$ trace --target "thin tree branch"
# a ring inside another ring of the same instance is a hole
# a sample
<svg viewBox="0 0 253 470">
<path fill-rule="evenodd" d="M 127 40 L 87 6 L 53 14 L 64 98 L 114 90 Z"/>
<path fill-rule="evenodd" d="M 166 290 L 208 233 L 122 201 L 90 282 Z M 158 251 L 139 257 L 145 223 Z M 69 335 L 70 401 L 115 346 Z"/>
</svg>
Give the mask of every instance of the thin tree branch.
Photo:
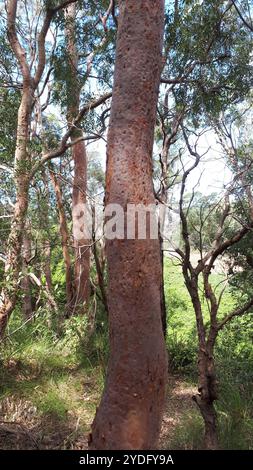
<svg viewBox="0 0 253 470">
<path fill-rule="evenodd" d="M 249 301 L 241 307 L 235 310 L 225 317 L 217 326 L 218 330 L 220 330 L 229 322 L 234 318 L 240 316 L 241 316 L 249 311 L 253 305 L 253 299 L 252 299 Z"/>
<path fill-rule="evenodd" d="M 93 109 L 94 109 L 102 104 L 113 95 L 109 92 L 96 99 L 93 100 L 89 103 L 83 106 L 78 115 L 70 125 L 68 130 L 63 136 L 59 146 L 56 149 L 44 154 L 40 161 L 35 164 L 31 170 L 29 178 L 32 179 L 39 168 L 48 161 L 52 159 L 56 158 L 62 155 L 66 150 L 74 145 L 81 140 L 88 140 L 102 137 L 98 135 L 82 137 L 68 144 L 68 139 L 70 138 L 76 127 L 80 122 L 86 113 Z"/>
<path fill-rule="evenodd" d="M 231 1 L 239 16 L 245 26 L 249 29 L 250 29 L 251 32 L 253 32 L 253 25 L 248 22 L 243 15 L 236 3 L 236 0 L 231 0 Z"/>
</svg>

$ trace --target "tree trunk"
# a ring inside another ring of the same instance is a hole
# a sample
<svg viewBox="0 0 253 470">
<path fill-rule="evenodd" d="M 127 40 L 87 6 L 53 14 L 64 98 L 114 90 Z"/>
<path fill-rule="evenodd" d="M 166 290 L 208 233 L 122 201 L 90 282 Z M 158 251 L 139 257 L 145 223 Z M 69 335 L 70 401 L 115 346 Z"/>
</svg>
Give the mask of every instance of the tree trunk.
<svg viewBox="0 0 253 470">
<path fill-rule="evenodd" d="M 162 172 L 161 179 L 161 187 L 160 202 L 162 203 L 159 210 L 159 228 L 160 248 L 162 264 L 162 272 L 161 295 L 161 302 L 162 320 L 163 330 L 165 338 L 167 333 L 167 315 L 165 298 L 164 285 L 164 260 L 163 241 L 165 236 L 166 216 L 166 208 L 168 200 L 168 155 L 169 149 L 168 138 L 165 138 L 161 155 L 161 168 Z"/>
<path fill-rule="evenodd" d="M 53 289 L 52 277 L 51 266 L 51 251 L 50 232 L 50 228 L 49 230 L 50 224 L 49 212 L 50 202 L 50 195 L 48 181 L 47 173 L 45 167 L 42 170 L 42 175 L 44 186 L 44 192 L 43 205 L 40 204 L 41 216 L 41 226 L 40 228 L 43 234 L 43 242 L 42 265 L 42 269 L 45 275 L 46 287 L 48 292 L 52 293 Z"/>
<path fill-rule="evenodd" d="M 44 257 L 43 268 L 45 276 L 46 284 L 47 288 L 50 293 L 52 293 L 53 287 L 52 281 L 51 262 L 51 251 L 50 240 L 45 239 L 44 242 Z"/>
<path fill-rule="evenodd" d="M 17 298 L 17 288 L 19 281 L 19 275 L 22 263 L 21 255 L 23 232 L 25 228 L 26 217 L 28 205 L 29 177 L 29 156 L 27 151 L 27 147 L 29 136 L 29 129 L 31 114 L 33 103 L 33 96 L 34 92 L 28 84 L 24 83 L 21 101 L 18 113 L 17 136 L 15 155 L 15 162 L 14 173 L 16 193 L 16 200 L 11 228 L 8 240 L 5 269 L 5 276 L 6 282 L 1 292 L 0 315 L 0 336 L 3 336 L 9 317 L 15 307 Z"/>
<path fill-rule="evenodd" d="M 186 270 L 186 266 L 184 266 L 184 275 L 187 288 L 191 298 L 195 313 L 198 336 L 198 388 L 199 394 L 192 397 L 198 406 L 204 421 L 205 430 L 204 441 L 204 446 L 206 449 L 213 450 L 218 449 L 218 442 L 216 416 L 214 404 L 215 400 L 217 400 L 217 381 L 215 371 L 213 354 L 215 341 L 217 336 L 217 330 L 211 325 L 208 341 L 206 338 L 206 332 L 203 317 L 202 307 L 199 296 L 198 284 L 198 280 L 196 276 L 189 280 Z"/>
<path fill-rule="evenodd" d="M 25 318 L 29 318 L 32 316 L 33 310 L 31 291 L 31 284 L 30 279 L 28 273 L 28 269 L 29 261 L 31 258 L 31 236 L 29 232 L 29 228 L 27 226 L 23 238 L 23 254 L 22 252 L 23 264 L 22 275 L 23 275 L 21 283 L 22 294 L 22 308 L 23 314 Z"/>
<path fill-rule="evenodd" d="M 92 449 L 154 449 L 158 439 L 165 396 L 167 372 L 167 359 L 161 321 L 161 306 L 160 285 L 162 276 L 159 240 L 148 238 L 144 240 L 115 239 L 106 241 L 109 281 L 108 299 L 109 303 L 110 353 L 105 390 L 93 424 L 90 445 Z M 116 56 L 115 75 L 110 122 L 108 137 L 106 187 L 106 204 L 117 203 L 125 210 L 128 203 L 139 204 L 155 204 L 152 177 L 152 152 L 157 100 L 161 68 L 161 55 L 164 15 L 164 2 L 160 0 L 121 0 Z"/>
<path fill-rule="evenodd" d="M 91 242 L 87 234 L 87 228 L 86 211 L 85 207 L 86 203 L 87 179 L 87 173 L 86 169 L 87 165 L 85 145 L 84 142 L 80 142 L 74 145 L 72 152 L 74 163 L 74 177 L 72 199 L 72 210 L 73 232 L 75 256 L 74 276 L 75 292 L 75 306 L 79 309 L 83 309 L 88 304 L 90 292 L 89 274 L 90 272 L 90 248 Z M 82 220 L 80 225 L 80 219 Z"/>
<path fill-rule="evenodd" d="M 83 310 L 85 305 L 87 306 L 89 300 L 90 288 L 89 283 L 90 261 L 90 240 L 87 234 L 87 221 L 85 208 L 86 204 L 87 182 L 87 158 L 85 145 L 84 141 L 80 141 L 72 146 L 72 156 L 74 164 L 74 175 L 72 199 L 72 210 L 73 232 L 75 256 L 74 276 L 75 294 L 75 308 L 78 310 Z M 79 113 L 80 99 L 80 83 L 78 77 L 78 53 L 76 45 L 75 32 L 76 6 L 74 3 L 69 5 L 66 11 L 66 29 L 67 51 L 69 70 L 67 85 L 68 108 L 67 112 L 68 122 L 71 123 Z M 83 137 L 83 133 L 81 129 L 76 129 L 71 138 L 72 141 Z"/>
<path fill-rule="evenodd" d="M 97 246 L 99 242 L 96 239 L 95 213 L 95 205 L 92 205 L 92 241 L 93 253 L 96 269 L 97 274 L 98 284 L 101 294 L 101 298 L 107 315 L 109 315 L 108 301 L 107 298 L 106 288 L 104 280 L 104 272 L 103 253 L 103 249 L 101 245 L 101 251 L 100 249 L 101 254 L 101 258 L 99 255 L 98 246 Z"/>
<path fill-rule="evenodd" d="M 204 448 L 210 450 L 218 450 L 217 420 L 216 419 L 216 413 L 214 405 L 215 400 L 217 400 L 217 382 L 214 367 L 214 361 L 212 356 L 206 351 L 201 349 L 199 352 L 198 367 L 199 387 L 198 385 L 199 395 L 192 397 L 198 406 L 204 421 L 205 430 L 204 441 Z"/>
<path fill-rule="evenodd" d="M 63 201 L 61 186 L 59 181 L 53 170 L 52 164 L 50 164 L 50 176 L 54 189 L 56 197 L 59 219 L 61 239 L 63 253 L 63 257 L 65 265 L 66 283 L 66 297 L 67 303 L 66 312 L 67 316 L 71 314 L 72 308 L 73 294 L 72 275 L 71 262 L 71 258 L 69 252 L 69 234 Z"/>
<path fill-rule="evenodd" d="M 164 288 L 164 259 L 163 242 L 162 233 L 159 228 L 159 232 L 160 252 L 161 260 L 162 272 L 160 286 L 161 307 L 161 316 L 163 332 L 165 338 L 166 338 L 167 332 L 167 315 L 166 304 Z"/>
</svg>

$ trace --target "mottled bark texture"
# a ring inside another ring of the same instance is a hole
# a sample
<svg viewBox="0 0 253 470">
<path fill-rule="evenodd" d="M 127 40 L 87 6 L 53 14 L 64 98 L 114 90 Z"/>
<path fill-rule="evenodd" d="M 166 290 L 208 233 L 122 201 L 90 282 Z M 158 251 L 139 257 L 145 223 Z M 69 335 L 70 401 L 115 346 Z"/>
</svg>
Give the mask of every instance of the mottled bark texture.
<svg viewBox="0 0 253 470">
<path fill-rule="evenodd" d="M 16 24 L 18 0 L 7 0 L 6 4 L 7 18 L 7 34 L 10 46 L 16 59 L 19 73 L 22 78 L 21 100 L 18 113 L 15 156 L 14 167 L 14 180 L 16 192 L 16 200 L 10 233 L 8 238 L 5 269 L 5 283 L 2 289 L 0 297 L 0 336 L 3 336 L 8 320 L 15 306 L 17 298 L 17 289 L 20 279 L 20 272 L 22 265 L 22 261 L 21 252 L 28 205 L 28 199 L 29 187 L 31 176 L 30 172 L 31 166 L 31 156 L 28 148 L 31 119 L 34 103 L 34 97 L 45 68 L 46 58 L 45 41 L 52 17 L 60 9 L 47 9 L 41 29 L 38 33 L 36 46 L 37 52 L 37 66 L 33 63 L 36 69 L 33 77 L 32 74 L 32 66 L 27 61 L 27 55 L 24 47 L 25 41 L 19 39 Z"/>
<path fill-rule="evenodd" d="M 204 421 L 205 428 L 204 439 L 204 448 L 210 450 L 218 450 L 217 418 L 214 404 L 218 397 L 217 392 L 217 380 L 215 372 L 213 354 L 213 350 L 209 352 L 207 347 L 206 351 L 201 350 L 199 351 L 198 366 L 198 380 L 199 378 L 198 388 L 199 394 L 194 396 L 193 399 L 197 404 Z"/>
<path fill-rule="evenodd" d="M 85 146 L 84 142 L 79 142 L 73 146 L 72 152 L 74 163 L 74 177 L 72 199 L 72 216 L 74 240 L 75 260 L 74 273 L 75 295 L 75 307 L 82 310 L 88 304 L 90 292 L 89 273 L 90 275 L 90 240 L 87 236 L 87 227 L 86 212 L 83 208 L 86 203 L 87 179 L 87 163 Z M 76 233 L 82 234 L 82 236 L 75 238 Z"/>
<path fill-rule="evenodd" d="M 8 0 L 6 5 L 7 7 L 7 33 L 9 42 L 16 59 L 23 79 L 23 83 L 17 121 L 17 131 L 15 155 L 14 166 L 14 178 L 16 193 L 16 200 L 11 228 L 8 240 L 6 253 L 5 276 L 5 283 L 1 291 L 0 312 L 0 336 L 3 336 L 9 318 L 15 306 L 17 298 L 17 286 L 20 280 L 20 273 L 22 265 L 21 248 L 22 250 L 23 233 L 25 228 L 26 216 L 28 205 L 29 176 L 30 156 L 27 147 L 29 139 L 29 135 L 31 116 L 34 100 L 35 83 L 31 79 L 30 70 L 27 62 L 25 53 L 18 39 L 16 28 L 17 0 Z"/>
<path fill-rule="evenodd" d="M 89 299 L 90 289 L 89 281 L 90 263 L 90 241 L 87 237 L 87 221 L 85 217 L 86 213 L 84 207 L 86 203 L 87 185 L 87 158 L 85 145 L 85 141 L 78 141 L 72 148 L 72 156 L 74 164 L 74 174 L 72 200 L 72 215 L 75 257 L 74 276 L 74 286 L 75 290 L 73 306 L 73 311 L 82 311 L 87 304 Z M 80 94 L 81 88 L 78 73 L 78 53 L 76 45 L 75 29 L 76 9 L 76 4 L 70 4 L 66 11 L 66 32 L 67 48 L 68 66 L 69 70 L 67 82 L 67 91 L 68 107 L 67 116 L 70 126 L 78 114 L 80 105 Z M 83 133 L 81 129 L 76 128 L 71 137 L 72 141 L 82 137 Z"/>
<path fill-rule="evenodd" d="M 27 146 L 29 135 L 29 127 L 33 101 L 33 90 L 29 87 L 29 81 L 24 83 L 21 101 L 18 114 L 17 139 L 15 155 L 15 164 L 14 175 L 16 191 L 16 200 L 10 234 L 8 238 L 7 255 L 7 260 L 5 266 L 5 277 L 6 281 L 1 293 L 0 316 L 0 336 L 3 335 L 9 318 L 15 306 L 17 298 L 17 287 L 19 280 L 22 261 L 21 257 L 22 239 L 25 225 L 28 202 L 29 174 L 28 176 L 29 166 L 29 156 L 27 152 Z"/>
<path fill-rule="evenodd" d="M 108 263 L 109 293 L 110 355 L 105 390 L 93 424 L 90 445 L 91 449 L 154 449 L 158 439 L 166 389 L 167 360 L 161 320 L 161 262 L 159 240 L 108 240 L 106 245 Z M 128 203 L 145 204 L 155 203 L 152 179 L 152 152 L 161 66 L 161 56 L 164 16 L 164 0 L 127 0 L 119 2 L 120 13 L 117 42 L 115 73 L 107 152 L 106 203 L 118 203 L 125 209 Z"/>
<path fill-rule="evenodd" d="M 211 324 L 209 333 L 207 339 L 203 316 L 201 301 L 199 295 L 198 279 L 195 275 L 191 280 L 188 276 L 187 266 L 192 273 L 192 267 L 188 264 L 184 263 L 183 270 L 187 288 L 190 295 L 195 312 L 198 336 L 198 363 L 197 367 L 198 373 L 198 393 L 192 397 L 199 409 L 204 421 L 205 430 L 204 439 L 204 448 L 208 450 L 218 450 L 218 445 L 217 422 L 216 412 L 214 404 L 218 397 L 217 380 L 214 364 L 214 347 L 218 332 L 216 321 L 218 309 L 218 303 L 215 307 L 212 303 L 211 312 Z M 204 276 L 204 285 L 206 294 L 206 280 Z M 206 298 L 210 298 L 208 295 Z"/>
</svg>

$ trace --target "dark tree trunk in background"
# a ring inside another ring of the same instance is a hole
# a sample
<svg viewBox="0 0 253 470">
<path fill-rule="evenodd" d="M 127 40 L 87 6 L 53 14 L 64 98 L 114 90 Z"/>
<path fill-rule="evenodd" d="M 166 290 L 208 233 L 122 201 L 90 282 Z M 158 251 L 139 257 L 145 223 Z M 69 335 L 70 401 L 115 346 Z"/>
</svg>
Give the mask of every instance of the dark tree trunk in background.
<svg viewBox="0 0 253 470">
<path fill-rule="evenodd" d="M 54 172 L 52 163 L 50 166 L 50 176 L 55 193 L 57 206 L 59 217 L 59 222 L 62 248 L 63 252 L 63 257 L 65 265 L 66 287 L 66 297 L 67 303 L 66 310 L 66 314 L 68 317 L 71 313 L 73 297 L 72 271 L 71 264 L 71 259 L 69 251 L 69 233 L 68 229 L 66 216 L 63 201 L 62 194 L 61 185 L 59 180 Z"/>
<path fill-rule="evenodd" d="M 32 316 L 33 310 L 31 291 L 31 282 L 28 274 L 28 270 L 29 262 L 31 258 L 31 235 L 29 232 L 29 228 L 27 224 L 23 238 L 23 247 L 22 254 L 23 264 L 21 285 L 22 293 L 22 311 L 25 318 L 29 318 Z"/>
<path fill-rule="evenodd" d="M 50 220 L 49 216 L 50 200 L 50 195 L 48 177 L 47 173 L 45 169 L 43 169 L 42 174 L 44 186 L 44 193 L 43 204 L 41 210 L 41 229 L 43 232 L 43 254 L 42 252 L 43 259 L 42 268 L 45 275 L 46 287 L 48 292 L 52 293 L 53 289 L 52 275 L 51 266 L 51 252 L 50 229 Z"/>
<path fill-rule="evenodd" d="M 167 372 L 167 359 L 161 321 L 161 278 L 162 274 L 159 239 L 147 240 L 107 240 L 107 250 L 109 285 L 108 293 L 110 333 L 110 356 L 104 393 L 93 424 L 90 445 L 91 449 L 154 449 L 158 439 L 165 396 Z M 116 56 L 115 74 L 107 151 L 106 204 L 117 203 L 125 210 L 128 203 L 155 204 L 152 177 L 152 153 L 157 101 L 161 68 L 161 56 L 164 16 L 164 0 L 121 0 Z"/>
<path fill-rule="evenodd" d="M 197 404 L 204 421 L 205 428 L 204 441 L 204 448 L 210 450 L 217 450 L 218 448 L 217 421 L 216 412 L 214 405 L 215 400 L 217 400 L 217 381 L 215 373 L 213 357 L 209 355 L 207 351 L 200 351 L 198 360 L 199 394 L 193 397 Z"/>
<path fill-rule="evenodd" d="M 167 332 L 167 318 L 166 303 L 164 287 L 164 260 L 163 243 L 163 239 L 161 234 L 159 230 L 160 251 L 161 262 L 162 270 L 160 287 L 161 303 L 161 316 L 163 332 L 165 338 L 166 338 Z"/>
<path fill-rule="evenodd" d="M 204 448 L 210 450 L 214 450 L 218 449 L 218 443 L 217 424 L 216 413 L 214 405 L 215 400 L 217 400 L 217 380 L 214 365 L 214 346 L 218 332 L 212 325 L 211 327 L 208 339 L 206 337 L 202 308 L 199 296 L 198 285 L 197 280 L 191 280 L 187 285 L 188 290 L 191 297 L 195 312 L 198 335 L 198 345 L 199 349 L 198 354 L 198 394 L 192 397 L 197 404 L 204 421 L 205 430 L 204 441 Z M 217 311 L 215 315 L 217 316 Z"/>
<path fill-rule="evenodd" d="M 50 240 L 46 240 L 45 238 L 44 243 L 44 260 L 43 265 L 46 283 L 46 288 L 47 286 L 48 291 L 52 293 L 53 287 L 52 281 L 51 262 L 51 249 Z"/>
<path fill-rule="evenodd" d="M 96 267 L 97 276 L 98 284 L 101 294 L 101 299 L 103 303 L 107 315 L 109 315 L 108 301 L 107 296 L 105 281 L 104 277 L 105 265 L 104 247 L 96 240 L 96 233 L 95 218 L 96 214 L 95 210 L 96 210 L 94 205 L 92 205 L 92 247 L 94 259 Z"/>
<path fill-rule="evenodd" d="M 72 156 L 74 164 L 74 174 L 72 200 L 72 214 L 75 256 L 74 277 L 74 284 L 75 292 L 73 310 L 83 311 L 89 300 L 90 288 L 89 282 L 90 262 L 90 239 L 85 235 L 87 228 L 87 222 L 83 208 L 87 201 L 87 158 L 85 145 L 85 141 L 81 141 L 72 146 Z M 66 11 L 66 29 L 67 51 L 69 70 L 67 85 L 68 97 L 68 109 L 67 116 L 70 125 L 78 114 L 80 103 L 80 83 L 78 75 L 78 53 L 76 45 L 75 29 L 76 9 L 75 3 L 69 5 Z M 71 137 L 72 141 L 83 137 L 83 131 L 77 128 Z M 78 234 L 78 239 L 75 235 Z"/>
</svg>

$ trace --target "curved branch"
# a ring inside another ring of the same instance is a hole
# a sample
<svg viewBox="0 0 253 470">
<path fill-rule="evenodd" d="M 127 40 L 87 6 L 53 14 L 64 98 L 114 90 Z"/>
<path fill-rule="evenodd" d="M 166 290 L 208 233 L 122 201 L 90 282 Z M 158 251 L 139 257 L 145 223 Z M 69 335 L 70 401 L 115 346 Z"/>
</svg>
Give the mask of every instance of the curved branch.
<svg viewBox="0 0 253 470">
<path fill-rule="evenodd" d="M 243 15 L 240 10 L 238 6 L 237 5 L 235 0 L 231 0 L 232 3 L 240 18 L 245 26 L 249 29 L 250 29 L 251 32 L 253 32 L 253 25 L 248 22 Z"/>
<path fill-rule="evenodd" d="M 19 64 L 24 82 L 29 84 L 31 80 L 30 69 L 26 58 L 26 54 L 24 49 L 21 45 L 18 39 L 16 28 L 17 6 L 17 0 L 8 0 L 7 5 L 7 34 L 10 44 L 10 45 Z"/>
<path fill-rule="evenodd" d="M 229 322 L 234 318 L 240 316 L 241 316 L 249 311 L 252 306 L 253 308 L 253 298 L 241 307 L 235 310 L 225 317 L 217 326 L 218 330 L 220 330 Z"/>
<path fill-rule="evenodd" d="M 70 4 L 76 2 L 78 0 L 67 0 L 53 8 L 48 8 L 46 11 L 45 19 L 38 37 L 38 65 L 35 73 L 34 80 L 34 87 L 36 88 L 39 83 L 45 68 L 46 61 L 45 42 L 46 36 L 48 32 L 52 19 L 56 13 L 62 9 L 66 8 Z"/>
</svg>

